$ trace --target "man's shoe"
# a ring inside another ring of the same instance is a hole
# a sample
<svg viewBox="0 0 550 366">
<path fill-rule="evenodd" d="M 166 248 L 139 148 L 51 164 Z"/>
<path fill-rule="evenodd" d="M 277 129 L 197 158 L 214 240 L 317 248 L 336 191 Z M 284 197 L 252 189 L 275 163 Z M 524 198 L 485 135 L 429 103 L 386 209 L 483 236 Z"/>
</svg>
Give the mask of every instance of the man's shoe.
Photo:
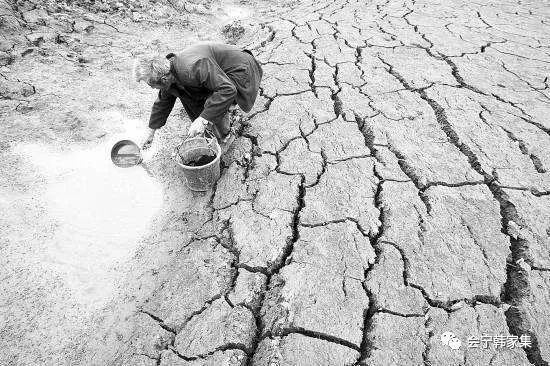
<svg viewBox="0 0 550 366">
<path fill-rule="evenodd" d="M 226 136 L 221 139 L 219 143 L 220 145 L 222 155 L 226 153 L 235 140 L 236 138 L 235 134 L 232 129 Z"/>
</svg>

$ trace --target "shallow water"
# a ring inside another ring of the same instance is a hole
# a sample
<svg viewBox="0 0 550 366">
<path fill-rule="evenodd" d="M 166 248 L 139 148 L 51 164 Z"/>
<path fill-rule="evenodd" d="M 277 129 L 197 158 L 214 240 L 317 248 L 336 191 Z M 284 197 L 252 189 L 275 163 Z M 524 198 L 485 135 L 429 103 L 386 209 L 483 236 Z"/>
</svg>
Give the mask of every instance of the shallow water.
<svg viewBox="0 0 550 366">
<path fill-rule="evenodd" d="M 240 4 L 236 1 L 230 0 L 221 0 L 217 5 L 215 9 L 214 14 L 219 21 L 226 23 L 237 20 L 244 20 L 252 18 L 254 14 L 254 12 L 252 8 L 248 6 L 244 6 Z"/>
<path fill-rule="evenodd" d="M 112 164 L 109 153 L 112 144 L 106 144 L 96 148 L 84 150 L 76 150 L 61 153 L 48 146 L 34 144 L 21 146 L 17 150 L 34 165 L 45 179 L 44 190 L 36 197 L 46 209 L 44 215 L 52 223 L 53 231 L 44 243 L 29 243 L 29 245 L 37 245 L 41 264 L 61 277 L 71 290 L 76 301 L 86 306 L 99 307 L 112 297 L 118 277 L 116 267 L 132 257 L 141 237 L 148 232 L 151 220 L 162 205 L 162 187 L 139 166 L 133 168 L 121 169 Z"/>
<path fill-rule="evenodd" d="M 214 155 L 202 155 L 193 159 L 184 161 L 184 165 L 191 166 L 202 166 L 206 165 L 215 160 L 216 156 Z"/>
<path fill-rule="evenodd" d="M 140 163 L 142 159 L 141 160 L 141 156 L 137 155 L 130 154 L 126 155 L 122 154 L 118 155 L 112 159 L 114 164 L 120 167 L 132 167 Z"/>
</svg>

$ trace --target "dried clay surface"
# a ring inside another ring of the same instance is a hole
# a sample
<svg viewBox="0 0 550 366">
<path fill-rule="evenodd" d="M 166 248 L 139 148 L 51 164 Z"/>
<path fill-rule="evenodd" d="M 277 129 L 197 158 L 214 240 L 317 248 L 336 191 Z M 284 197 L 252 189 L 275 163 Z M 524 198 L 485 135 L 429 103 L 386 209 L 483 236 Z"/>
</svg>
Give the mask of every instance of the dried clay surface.
<svg viewBox="0 0 550 366">
<path fill-rule="evenodd" d="M 546 1 L 353 0 L 204 2 L 164 1 L 0 1 L 0 209 L 0 309 L 0 365 L 253 366 L 549 365 L 550 353 L 550 9 Z M 112 167 L 107 153 L 115 140 L 137 137 L 143 131 L 155 92 L 130 80 L 131 64 L 137 54 L 174 51 L 198 41 L 228 42 L 250 49 L 261 63 L 265 74 L 255 107 L 236 128 L 237 139 L 223 159 L 222 175 L 214 189 L 200 194 L 187 189 L 169 153 L 184 136 L 190 121 L 178 106 L 145 156 L 146 165 L 125 170 Z M 469 340 L 490 336 L 492 342 L 474 348 Z M 441 342 L 450 331 L 454 341 Z"/>
</svg>

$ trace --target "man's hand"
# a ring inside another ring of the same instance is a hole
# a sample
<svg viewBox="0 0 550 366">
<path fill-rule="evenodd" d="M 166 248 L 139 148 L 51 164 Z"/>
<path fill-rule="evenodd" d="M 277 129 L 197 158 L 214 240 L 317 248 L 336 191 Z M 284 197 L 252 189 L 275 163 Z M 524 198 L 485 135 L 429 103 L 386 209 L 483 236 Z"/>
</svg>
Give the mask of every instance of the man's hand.
<svg viewBox="0 0 550 366">
<path fill-rule="evenodd" d="M 209 122 L 205 119 L 201 117 L 198 117 L 191 125 L 188 131 L 188 137 L 192 137 L 203 134 Z"/>
<path fill-rule="evenodd" d="M 149 129 L 149 131 L 143 140 L 141 147 L 144 151 L 145 150 L 149 149 L 153 141 L 155 135 L 156 129 Z"/>
</svg>

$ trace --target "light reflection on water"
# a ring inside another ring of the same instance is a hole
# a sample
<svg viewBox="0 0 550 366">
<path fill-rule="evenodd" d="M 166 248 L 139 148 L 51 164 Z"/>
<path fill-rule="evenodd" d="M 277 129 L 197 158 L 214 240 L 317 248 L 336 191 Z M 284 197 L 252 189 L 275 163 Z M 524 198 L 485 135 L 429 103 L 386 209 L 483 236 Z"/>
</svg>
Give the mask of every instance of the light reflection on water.
<svg viewBox="0 0 550 366">
<path fill-rule="evenodd" d="M 231 4 L 224 7 L 223 9 L 227 15 L 228 18 L 237 20 L 241 19 L 245 19 L 249 18 L 253 15 L 253 11 L 247 8 Z"/>
<path fill-rule="evenodd" d="M 66 152 L 55 151 L 50 147 L 36 144 L 19 146 L 19 153 L 28 157 L 46 179 L 46 186 L 43 194 L 38 197 L 44 204 L 48 218 L 56 224 L 53 239 L 41 244 L 41 260 L 44 267 L 51 269 L 65 279 L 66 284 L 73 292 L 76 301 L 89 306 L 100 306 L 112 296 L 115 289 L 115 282 L 120 275 L 113 267 L 132 257 L 141 237 L 148 232 L 151 220 L 162 204 L 162 187 L 140 166 L 125 169 L 114 166 L 110 159 L 110 150 L 111 142 L 91 149 Z"/>
<path fill-rule="evenodd" d="M 252 9 L 246 6 L 242 6 L 237 2 L 233 0 L 222 0 L 219 4 L 215 12 L 216 17 L 222 21 L 227 23 L 236 20 L 244 20 L 252 17 L 254 13 Z"/>
</svg>

